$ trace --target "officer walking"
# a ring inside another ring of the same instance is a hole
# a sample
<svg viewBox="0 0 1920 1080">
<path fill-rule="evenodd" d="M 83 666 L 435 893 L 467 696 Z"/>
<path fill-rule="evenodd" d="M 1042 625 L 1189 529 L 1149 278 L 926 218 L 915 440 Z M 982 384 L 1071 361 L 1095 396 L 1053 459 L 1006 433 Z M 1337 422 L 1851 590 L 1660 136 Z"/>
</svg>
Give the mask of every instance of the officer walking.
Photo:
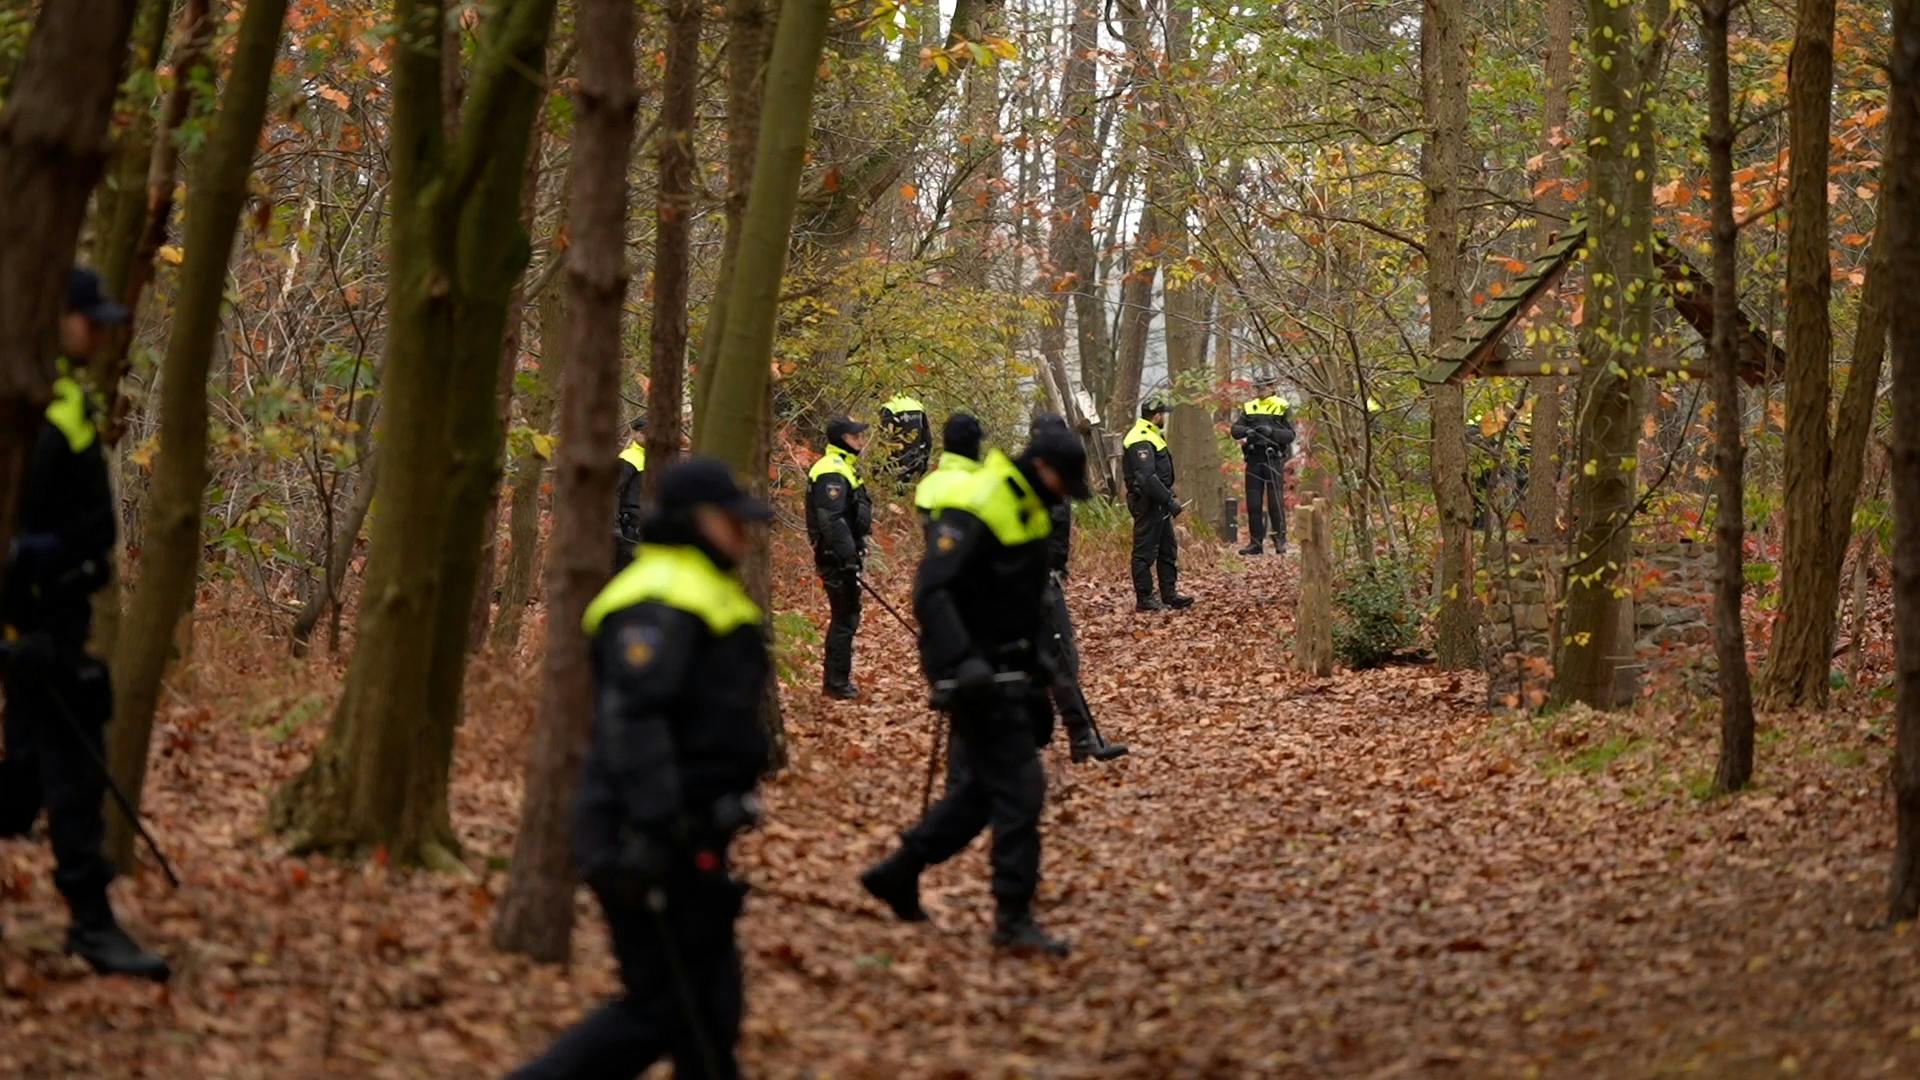
<svg viewBox="0 0 1920 1080">
<path fill-rule="evenodd" d="M 641 540 L 640 528 L 643 511 L 643 487 L 646 458 L 643 438 L 647 425 L 646 417 L 640 414 L 630 422 L 630 440 L 618 456 L 616 490 L 617 494 L 614 569 L 616 575 L 632 561 L 634 548 Z"/>
<path fill-rule="evenodd" d="M 1162 430 L 1169 410 L 1164 401 L 1154 398 L 1143 404 L 1139 420 L 1123 439 L 1124 475 L 1128 509 L 1133 519 L 1132 575 L 1138 612 L 1153 612 L 1190 607 L 1194 600 L 1177 592 L 1177 542 L 1172 520 L 1184 509 L 1173 493 L 1175 477 L 1173 460 Z M 1159 595 L 1155 596 L 1153 576 L 1157 568 Z"/>
<path fill-rule="evenodd" d="M 880 423 L 888 448 L 886 468 L 897 483 L 916 484 L 926 472 L 931 456 L 931 435 L 930 422 L 924 405 L 914 397 L 902 395 L 890 399 L 880 407 Z"/>
<path fill-rule="evenodd" d="M 88 651 L 92 594 L 110 580 L 117 512 L 108 481 L 106 460 L 86 394 L 73 372 L 91 359 L 103 342 L 105 328 L 126 322 L 128 311 L 105 295 L 98 275 L 79 268 L 69 273 L 67 303 L 58 329 L 62 353 L 52 397 L 31 452 L 0 607 L 7 645 L 5 732 L 6 758 L 0 761 L 0 836 L 24 836 L 45 808 L 56 865 L 54 878 L 72 913 L 65 950 L 86 960 L 96 972 L 165 981 L 171 973 L 165 961 L 137 945 L 117 922 L 107 896 L 113 870 L 103 852 L 106 783 L 103 735 L 113 709 L 108 668 Z"/>
<path fill-rule="evenodd" d="M 1050 572 L 1046 608 L 1048 624 L 1045 637 L 1051 649 L 1051 700 L 1068 731 L 1070 759 L 1076 764 L 1091 760 L 1106 762 L 1130 753 L 1126 745 L 1106 742 L 1095 727 L 1089 705 L 1080 685 L 1080 661 L 1071 616 L 1064 589 L 1070 566 L 1073 514 L 1071 502 L 1063 500 L 1050 507 L 1051 531 L 1047 541 Z M 1074 438 L 1064 419 L 1055 414 L 1038 414 L 1030 425 L 1030 438 L 1047 431 Z"/>
<path fill-rule="evenodd" d="M 1242 442 L 1245 471 L 1246 505 L 1251 543 L 1239 551 L 1243 555 L 1261 555 L 1269 521 L 1272 525 L 1275 554 L 1286 553 L 1286 513 L 1284 501 L 1284 469 L 1297 435 L 1290 417 L 1290 403 L 1277 394 L 1278 379 L 1265 375 L 1254 383 L 1261 396 L 1247 402 L 1231 428 L 1232 437 Z"/>
<path fill-rule="evenodd" d="M 860 578 L 872 521 L 872 500 L 858 469 L 858 458 L 866 443 L 868 425 L 842 416 L 828 423 L 826 449 L 809 471 L 807 526 L 817 569 L 830 605 L 830 625 L 826 636 L 823 690 L 830 698 L 855 701 L 859 694 L 852 680 L 853 645 L 861 614 Z"/>
<path fill-rule="evenodd" d="M 936 468 L 916 485 L 915 505 L 924 525 L 930 528 L 938 510 L 954 504 L 955 499 L 970 486 L 972 478 L 979 468 L 983 442 L 983 430 L 977 418 L 960 410 L 950 415 L 943 430 L 942 454 Z"/>
<path fill-rule="evenodd" d="M 761 615 L 732 570 L 749 552 L 748 524 L 770 519 L 769 507 L 741 491 L 724 464 L 695 457 L 666 467 L 635 561 L 591 601 L 582 624 L 591 638 L 596 714 L 576 812 L 574 839 L 578 867 L 606 914 L 625 992 L 563 1035 L 545 1056 L 513 1074 L 521 1080 L 637 1076 L 664 1055 L 673 1059 L 676 1077 L 725 1079 L 738 1076 L 735 1048 L 743 1013 L 742 968 L 733 930 L 747 889 L 728 874 L 728 847 L 734 834 L 758 821 L 754 789 L 770 758 L 758 711 L 769 668 Z"/>
<path fill-rule="evenodd" d="M 1064 956 L 1069 946 L 1043 932 L 1031 914 L 1041 866 L 1039 824 L 1046 782 L 1038 751 L 1050 734 L 1052 715 L 1035 694 L 1046 667 L 1039 645 L 1046 630 L 1045 599 L 1052 504 L 1088 496 L 1084 447 L 1072 436 L 1043 429 L 1016 460 L 992 451 L 980 467 L 967 505 L 941 511 L 914 586 L 921 660 L 938 705 L 951 716 L 952 756 L 946 793 L 903 837 L 897 851 L 862 874 L 862 885 L 906 922 L 926 919 L 918 897 L 921 872 L 962 852 L 983 829 L 992 826 L 992 892 L 996 902 L 995 946 Z"/>
</svg>

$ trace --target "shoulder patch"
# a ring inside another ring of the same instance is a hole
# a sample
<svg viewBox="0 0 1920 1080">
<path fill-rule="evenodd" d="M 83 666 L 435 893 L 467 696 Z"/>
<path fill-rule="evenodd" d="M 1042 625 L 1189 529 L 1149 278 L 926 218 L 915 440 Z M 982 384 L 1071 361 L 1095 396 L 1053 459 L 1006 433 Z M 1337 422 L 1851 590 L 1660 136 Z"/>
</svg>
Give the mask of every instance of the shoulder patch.
<svg viewBox="0 0 1920 1080">
<path fill-rule="evenodd" d="M 935 548 L 938 553 L 944 554 L 949 553 L 957 547 L 961 536 L 960 531 L 952 525 L 941 525 L 936 529 L 935 538 Z"/>
<path fill-rule="evenodd" d="M 661 631 L 657 626 L 642 624 L 622 628 L 618 641 L 622 663 L 631 672 L 644 672 L 656 657 L 661 637 Z"/>
<path fill-rule="evenodd" d="M 827 497 L 831 500 L 837 500 L 841 497 L 842 491 L 842 485 L 838 484 L 829 484 L 826 489 Z"/>
</svg>

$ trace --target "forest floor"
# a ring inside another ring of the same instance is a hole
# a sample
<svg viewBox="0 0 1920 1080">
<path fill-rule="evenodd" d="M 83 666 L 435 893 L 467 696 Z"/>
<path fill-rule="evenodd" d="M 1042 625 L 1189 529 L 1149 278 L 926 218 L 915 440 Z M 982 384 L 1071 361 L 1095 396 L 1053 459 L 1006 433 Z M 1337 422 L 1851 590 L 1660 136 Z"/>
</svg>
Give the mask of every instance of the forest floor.
<svg viewBox="0 0 1920 1080">
<path fill-rule="evenodd" d="M 1863 695 L 1815 716 L 1766 718 L 1756 790 L 1729 801 L 1698 798 L 1714 757 L 1711 715 L 1648 708 L 1631 717 L 1564 716 L 1551 722 L 1489 717 L 1481 682 L 1411 666 L 1314 680 L 1285 669 L 1293 563 L 1243 560 L 1192 544 L 1184 584 L 1201 602 L 1178 616 L 1135 617 L 1120 573 L 1072 583 L 1091 697 L 1103 728 L 1135 753 L 1114 765 L 1069 766 L 1060 742 L 1050 749 L 1042 919 L 1076 946 L 1066 961 L 1009 960 L 991 953 L 984 842 L 927 878 L 932 927 L 887 922 L 853 879 L 918 812 L 931 730 L 906 633 L 873 609 L 860 635 L 861 704 L 823 703 L 808 668 L 787 697 L 793 767 L 766 787 L 770 823 L 740 844 L 740 871 L 759 888 L 742 923 L 750 1009 L 741 1047 L 747 1075 L 768 1077 L 1711 1076 L 1920 1076 L 1920 934 L 1880 928 L 1891 813 L 1883 786 L 1887 706 Z M 216 606 L 201 619 L 198 659 L 163 712 L 149 797 L 157 829 L 187 880 L 174 894 L 151 871 L 117 887 L 126 919 L 178 965 L 170 988 L 91 978 L 58 953 L 63 920 L 43 843 L 0 843 L 0 1077 L 459 1077 L 499 1075 L 615 988 L 599 918 L 584 899 L 572 968 L 539 967 L 492 952 L 486 937 L 514 825 L 533 691 L 526 651 L 476 670 L 453 790 L 452 815 L 480 873 L 469 879 L 289 858 L 260 828 L 270 787 L 298 767 L 319 737 L 340 671 L 331 660 L 289 661 L 255 618 Z M 788 599 L 823 622 L 818 593 L 796 578 Z M 906 562 L 894 559 L 883 586 L 905 602 Z"/>
</svg>

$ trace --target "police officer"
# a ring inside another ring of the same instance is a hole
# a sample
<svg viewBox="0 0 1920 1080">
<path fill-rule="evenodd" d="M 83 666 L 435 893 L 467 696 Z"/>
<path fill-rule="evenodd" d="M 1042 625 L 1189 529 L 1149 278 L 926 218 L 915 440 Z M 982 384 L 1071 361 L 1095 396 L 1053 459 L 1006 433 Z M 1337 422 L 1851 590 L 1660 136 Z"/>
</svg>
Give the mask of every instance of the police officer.
<svg viewBox="0 0 1920 1080">
<path fill-rule="evenodd" d="M 632 560 L 634 547 L 641 539 L 640 528 L 643 511 L 643 488 L 646 457 L 643 438 L 647 425 L 646 416 L 640 415 L 631 420 L 629 442 L 618 455 L 614 572 L 619 574 Z"/>
<path fill-rule="evenodd" d="M 746 889 L 727 872 L 731 837 L 758 819 L 753 791 L 770 758 L 758 711 L 769 669 L 762 615 L 732 571 L 749 551 L 748 524 L 770 519 L 768 506 L 740 491 L 724 464 L 695 457 L 665 468 L 635 561 L 591 601 L 582 624 L 592 641 L 595 705 L 592 740 L 581 784 L 574 833 L 576 863 L 607 917 L 625 993 L 564 1034 L 545 1056 L 514 1074 L 523 1079 L 638 1076 L 663 1055 L 673 1058 L 676 1077 L 731 1078 L 739 1074 L 734 1053 L 743 1011 L 742 972 L 734 928 Z"/>
<path fill-rule="evenodd" d="M 896 481 L 904 484 L 917 483 L 926 472 L 931 456 L 932 439 L 929 419 L 924 405 L 914 397 L 903 395 L 888 399 L 880 408 L 880 424 L 888 445 L 886 468 Z"/>
<path fill-rule="evenodd" d="M 113 870 L 103 853 L 103 798 L 107 792 L 102 736 L 113 709 L 107 667 L 88 652 L 92 593 L 109 582 L 117 512 L 109 485 L 106 460 L 87 396 L 73 371 L 91 359 L 103 342 L 106 328 L 126 322 L 128 311 L 105 295 L 98 275 L 79 268 L 69 273 L 67 300 L 58 331 L 62 353 L 52 397 L 31 451 L 0 607 L 7 647 L 5 730 L 6 756 L 0 763 L 0 836 L 24 836 L 44 808 L 56 862 L 55 880 L 73 916 L 65 947 L 100 972 L 166 981 L 171 971 L 163 959 L 139 947 L 118 924 L 107 897 Z"/>
<path fill-rule="evenodd" d="M 1046 788 L 1038 750 L 1050 734 L 1052 715 L 1035 693 L 1046 666 L 1039 644 L 1046 629 L 1045 600 L 1052 504 L 1088 495 L 1084 447 L 1071 436 L 1042 430 L 1016 460 L 992 451 L 980 467 L 967 505 L 941 511 L 914 586 L 921 659 L 939 706 L 951 713 L 952 757 L 945 795 L 906 833 L 896 852 L 861 875 L 862 885 L 905 921 L 925 920 L 919 900 L 919 877 L 926 868 L 959 855 L 984 828 L 992 826 L 992 892 L 996 902 L 995 945 L 1006 949 L 1064 955 L 1068 946 L 1043 932 L 1031 915 L 1040 867 L 1039 821 Z"/>
<path fill-rule="evenodd" d="M 1177 592 L 1177 543 L 1172 520 L 1184 509 L 1173 493 L 1175 478 L 1173 460 L 1162 430 L 1169 407 L 1156 397 L 1143 404 L 1139 420 L 1123 439 L 1124 477 L 1128 508 L 1133 520 L 1132 575 L 1138 612 L 1153 612 L 1190 607 L 1194 600 Z M 1157 568 L 1160 595 L 1155 596 L 1153 576 Z"/>
<path fill-rule="evenodd" d="M 1269 519 L 1272 524 L 1275 554 L 1286 553 L 1286 514 L 1284 502 L 1284 468 L 1296 438 L 1288 401 L 1277 394 L 1278 379 L 1265 375 L 1254 383 L 1261 396 L 1247 402 L 1231 428 L 1232 437 L 1242 442 L 1245 471 L 1246 505 L 1251 543 L 1239 551 L 1243 555 L 1261 555 Z"/>
<path fill-rule="evenodd" d="M 817 568 L 830 604 L 830 625 L 826 636 L 823 687 L 829 697 L 840 700 L 856 700 L 859 694 L 852 680 L 853 645 L 861 614 L 860 578 L 872 521 L 872 502 L 858 468 L 858 458 L 866 444 L 868 425 L 842 416 L 828 423 L 826 449 L 809 471 L 807 526 Z"/>
<path fill-rule="evenodd" d="M 1088 703 L 1080 685 L 1080 663 L 1071 616 L 1064 589 L 1070 566 L 1073 514 L 1071 502 L 1063 500 L 1050 507 L 1051 531 L 1047 541 L 1050 576 L 1046 608 L 1048 623 L 1045 639 L 1050 648 L 1051 699 L 1068 732 L 1070 758 L 1075 764 L 1093 760 L 1104 762 L 1129 754 L 1127 745 L 1106 742 L 1094 725 Z M 1056 414 L 1043 413 L 1035 416 L 1030 425 L 1030 437 L 1038 437 L 1044 430 L 1073 438 L 1065 420 Z"/>
<path fill-rule="evenodd" d="M 943 430 L 942 455 L 936 468 L 916 485 L 915 505 L 924 525 L 930 528 L 937 511 L 949 505 L 970 486 L 972 475 L 978 471 L 982 454 L 983 431 L 978 419 L 962 410 L 950 415 Z"/>
</svg>

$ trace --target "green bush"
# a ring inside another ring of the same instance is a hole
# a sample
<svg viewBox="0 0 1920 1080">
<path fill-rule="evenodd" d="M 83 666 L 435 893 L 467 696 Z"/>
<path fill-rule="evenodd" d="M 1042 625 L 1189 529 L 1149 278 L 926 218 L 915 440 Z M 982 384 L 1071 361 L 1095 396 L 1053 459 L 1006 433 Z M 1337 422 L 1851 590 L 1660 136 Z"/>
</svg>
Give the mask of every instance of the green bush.
<svg viewBox="0 0 1920 1080">
<path fill-rule="evenodd" d="M 1420 619 L 1412 601 L 1407 569 L 1399 563 L 1383 560 L 1350 569 L 1343 577 L 1344 583 L 1334 599 L 1340 613 L 1334 629 L 1334 649 L 1341 661 L 1354 670 L 1379 667 L 1392 659 L 1397 652 L 1414 644 Z"/>
</svg>

